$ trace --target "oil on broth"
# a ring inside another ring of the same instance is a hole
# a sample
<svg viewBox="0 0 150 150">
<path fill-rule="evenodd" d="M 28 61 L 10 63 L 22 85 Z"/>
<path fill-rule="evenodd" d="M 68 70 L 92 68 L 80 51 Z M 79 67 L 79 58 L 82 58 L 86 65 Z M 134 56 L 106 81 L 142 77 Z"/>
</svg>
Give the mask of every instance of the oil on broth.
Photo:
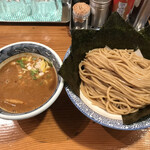
<svg viewBox="0 0 150 150">
<path fill-rule="evenodd" d="M 16 58 L 10 61 L 1 67 L 0 72 L 0 108 L 8 112 L 13 113 L 22 113 L 34 110 L 42 105 L 51 97 L 54 92 L 56 88 L 57 82 L 57 77 L 55 69 L 52 64 L 43 57 L 37 55 L 25 54 L 24 56 Z"/>
</svg>

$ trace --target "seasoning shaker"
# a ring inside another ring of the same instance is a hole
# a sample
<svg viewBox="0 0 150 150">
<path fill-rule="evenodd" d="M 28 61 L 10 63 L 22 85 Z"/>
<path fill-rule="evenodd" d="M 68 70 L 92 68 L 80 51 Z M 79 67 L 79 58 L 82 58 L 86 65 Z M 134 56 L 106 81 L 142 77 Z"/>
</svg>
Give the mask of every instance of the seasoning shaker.
<svg viewBox="0 0 150 150">
<path fill-rule="evenodd" d="M 88 23 L 90 12 L 90 6 L 87 4 L 83 2 L 80 2 L 76 3 L 73 7 L 73 16 L 74 28 L 77 29 L 87 29 L 88 27 Z"/>
<path fill-rule="evenodd" d="M 108 17 L 108 16 L 110 9 L 111 0 L 90 0 L 91 14 L 91 26 L 95 28 L 99 28 L 102 27 Z"/>
</svg>

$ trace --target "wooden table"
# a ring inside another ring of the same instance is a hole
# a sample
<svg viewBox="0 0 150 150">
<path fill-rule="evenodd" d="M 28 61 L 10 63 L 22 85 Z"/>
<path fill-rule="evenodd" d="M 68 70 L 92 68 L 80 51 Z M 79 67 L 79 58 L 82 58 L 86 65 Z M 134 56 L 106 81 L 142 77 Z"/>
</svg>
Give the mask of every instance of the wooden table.
<svg viewBox="0 0 150 150">
<path fill-rule="evenodd" d="M 119 149 L 124 150 L 146 150 L 150 149 L 150 130 L 146 129 L 135 131 L 122 131 L 110 129 L 97 124 L 90 120 L 77 110 L 77 109 L 71 102 L 66 94 L 64 89 L 61 94 L 57 100 L 48 110 L 41 114 L 37 116 L 30 119 L 25 120 L 17 121 L 6 120 L 0 119 L 0 150 L 115 150 Z M 4 46 L 11 43 L 21 41 L 33 41 L 42 43 L 50 47 L 55 50 L 62 60 L 71 43 L 71 39 L 68 26 L 31 26 L 24 25 L 20 26 L 10 25 L 0 25 L 0 47 Z"/>
</svg>

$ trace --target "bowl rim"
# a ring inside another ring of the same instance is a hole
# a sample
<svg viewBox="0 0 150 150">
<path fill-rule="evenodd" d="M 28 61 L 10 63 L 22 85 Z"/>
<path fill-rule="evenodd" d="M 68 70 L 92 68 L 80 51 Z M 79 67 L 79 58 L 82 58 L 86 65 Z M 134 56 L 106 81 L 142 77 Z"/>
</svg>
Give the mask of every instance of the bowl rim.
<svg viewBox="0 0 150 150">
<path fill-rule="evenodd" d="M 30 118 L 35 116 L 43 112 L 47 109 L 56 101 L 62 90 L 64 85 L 64 81 L 62 77 L 60 77 L 60 82 L 58 87 L 57 88 L 57 89 L 52 97 L 45 103 L 41 106 L 34 110 L 26 113 L 16 114 L 15 115 L 9 114 L 4 114 L 0 113 L 0 118 L 4 119 L 13 120 L 21 120 Z M 51 52 L 56 58 L 60 66 L 62 65 L 62 61 L 58 54 L 52 49 L 49 47 L 43 44 L 37 42 L 25 41 L 20 41 L 22 42 L 17 42 L 9 44 L 1 48 L 0 47 L 0 51 L 4 50 L 4 49 L 14 45 L 21 44 L 33 44 L 41 46 L 45 48 L 50 51 L 51 51 Z"/>
</svg>

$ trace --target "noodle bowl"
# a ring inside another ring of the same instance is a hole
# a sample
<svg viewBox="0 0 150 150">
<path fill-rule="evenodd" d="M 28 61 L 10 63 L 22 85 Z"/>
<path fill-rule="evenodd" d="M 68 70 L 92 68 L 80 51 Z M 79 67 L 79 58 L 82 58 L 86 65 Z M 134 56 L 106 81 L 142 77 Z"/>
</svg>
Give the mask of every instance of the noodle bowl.
<svg viewBox="0 0 150 150">
<path fill-rule="evenodd" d="M 135 112 L 147 105 L 150 104 L 150 61 L 144 58 L 139 56 L 132 50 L 116 50 L 118 49 L 111 50 L 107 48 L 102 48 L 96 49 L 90 51 L 86 54 L 85 58 L 79 65 L 79 74 L 81 79 L 81 83 L 80 88 L 85 97 L 92 101 L 92 103 L 96 105 L 110 113 L 114 114 L 123 115 Z"/>
</svg>

